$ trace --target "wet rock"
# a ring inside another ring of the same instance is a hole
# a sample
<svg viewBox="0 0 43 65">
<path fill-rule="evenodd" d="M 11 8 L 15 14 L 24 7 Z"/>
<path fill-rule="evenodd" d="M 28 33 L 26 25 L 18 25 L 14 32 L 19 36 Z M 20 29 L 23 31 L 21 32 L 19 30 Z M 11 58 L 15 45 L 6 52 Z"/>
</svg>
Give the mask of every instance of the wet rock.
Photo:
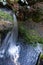
<svg viewBox="0 0 43 65">
<path fill-rule="evenodd" d="M 43 65 L 43 54 L 41 54 L 40 57 L 38 64 L 39 65 Z"/>
</svg>

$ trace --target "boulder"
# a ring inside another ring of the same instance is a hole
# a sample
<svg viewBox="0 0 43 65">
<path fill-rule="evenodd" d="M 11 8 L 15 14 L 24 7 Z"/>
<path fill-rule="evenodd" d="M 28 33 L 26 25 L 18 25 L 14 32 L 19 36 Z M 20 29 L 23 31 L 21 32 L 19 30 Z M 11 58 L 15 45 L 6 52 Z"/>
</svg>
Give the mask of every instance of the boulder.
<svg viewBox="0 0 43 65">
<path fill-rule="evenodd" d="M 8 12 L 4 10 L 4 12 L 2 8 L 2 11 L 0 8 L 0 31 L 8 30 L 12 28 L 13 26 L 13 15 L 10 14 L 12 13 L 8 13 L 11 11 Z"/>
<path fill-rule="evenodd" d="M 12 28 L 13 27 L 13 23 L 8 21 L 1 20 L 0 23 L 0 31 L 8 30 Z"/>
</svg>

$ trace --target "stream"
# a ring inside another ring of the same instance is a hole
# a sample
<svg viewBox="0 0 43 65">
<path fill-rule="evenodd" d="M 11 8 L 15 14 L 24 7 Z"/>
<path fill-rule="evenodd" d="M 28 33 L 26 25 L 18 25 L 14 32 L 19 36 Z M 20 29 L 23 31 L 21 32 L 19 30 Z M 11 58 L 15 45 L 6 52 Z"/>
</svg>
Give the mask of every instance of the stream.
<svg viewBox="0 0 43 65">
<path fill-rule="evenodd" d="M 27 45 L 29 44 L 22 42 L 24 41 L 19 40 L 21 41 L 18 41 L 18 25 L 17 20 L 15 14 L 13 14 L 14 20 L 14 26 L 12 30 L 7 33 L 9 34 L 7 34 L 5 39 L 4 40 L 2 45 L 0 49 L 0 65 L 36 65 L 37 62 L 41 51 L 43 50 L 41 49 L 40 51 L 40 46 L 38 45 L 37 47 L 33 45 Z"/>
</svg>

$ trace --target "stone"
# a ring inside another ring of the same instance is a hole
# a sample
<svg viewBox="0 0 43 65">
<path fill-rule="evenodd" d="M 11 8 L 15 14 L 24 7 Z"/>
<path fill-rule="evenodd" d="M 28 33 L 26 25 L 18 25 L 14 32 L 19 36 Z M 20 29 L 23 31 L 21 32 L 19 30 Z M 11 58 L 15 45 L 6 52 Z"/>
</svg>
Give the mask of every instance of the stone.
<svg viewBox="0 0 43 65">
<path fill-rule="evenodd" d="M 8 21 L 1 20 L 0 23 L 0 31 L 8 30 L 12 28 L 13 27 L 13 23 Z"/>
</svg>

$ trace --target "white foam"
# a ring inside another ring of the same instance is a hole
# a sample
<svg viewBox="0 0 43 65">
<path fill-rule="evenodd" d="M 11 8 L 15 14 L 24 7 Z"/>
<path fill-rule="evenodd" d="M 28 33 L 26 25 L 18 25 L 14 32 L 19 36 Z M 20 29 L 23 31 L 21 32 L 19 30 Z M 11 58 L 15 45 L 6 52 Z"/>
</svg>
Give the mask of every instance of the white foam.
<svg viewBox="0 0 43 65">
<path fill-rule="evenodd" d="M 11 44 L 8 50 L 8 54 L 9 52 L 10 57 L 13 61 L 15 64 L 16 65 L 18 65 L 18 62 L 20 64 L 18 61 L 20 49 L 20 46 L 13 45 Z"/>
</svg>

